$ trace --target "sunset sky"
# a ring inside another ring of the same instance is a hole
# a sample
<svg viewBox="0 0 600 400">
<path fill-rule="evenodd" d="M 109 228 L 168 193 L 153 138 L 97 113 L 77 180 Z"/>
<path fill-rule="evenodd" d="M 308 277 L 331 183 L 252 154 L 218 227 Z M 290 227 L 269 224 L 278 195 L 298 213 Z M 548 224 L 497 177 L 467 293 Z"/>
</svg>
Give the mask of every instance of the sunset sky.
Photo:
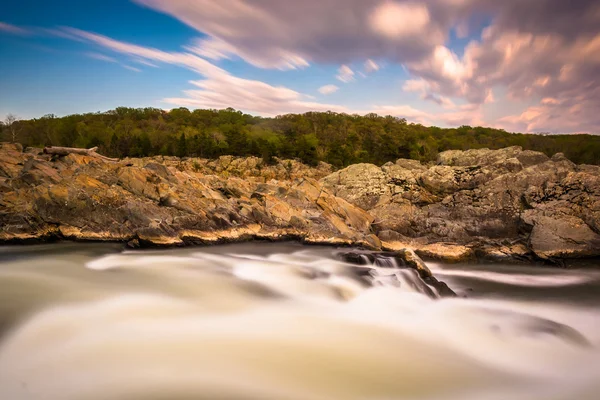
<svg viewBox="0 0 600 400">
<path fill-rule="evenodd" d="M 0 13 L 0 119 L 10 112 L 24 118 L 108 110 L 117 106 L 173 108 L 232 108 L 263 116 L 311 111 L 330 111 L 365 114 L 371 112 L 402 117 L 412 122 L 441 126 L 482 125 L 526 132 L 600 133 L 600 2 L 596 0 L 433 0 L 425 1 L 349 0 L 99 0 L 79 1 L 6 0 Z"/>
</svg>

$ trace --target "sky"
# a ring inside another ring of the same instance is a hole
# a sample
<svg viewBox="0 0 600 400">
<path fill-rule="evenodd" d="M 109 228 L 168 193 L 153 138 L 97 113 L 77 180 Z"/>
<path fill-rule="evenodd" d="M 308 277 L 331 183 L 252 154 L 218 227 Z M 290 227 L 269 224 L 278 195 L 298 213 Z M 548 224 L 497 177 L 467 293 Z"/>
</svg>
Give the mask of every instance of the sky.
<svg viewBox="0 0 600 400">
<path fill-rule="evenodd" d="M 10 113 L 22 118 L 104 111 L 120 106 L 169 108 L 233 108 L 252 114 L 265 116 L 312 111 L 328 111 L 363 114 L 372 112 L 400 117 L 412 122 L 447 127 L 466 125 L 495 127 L 517 132 L 600 133 L 600 2 L 596 0 L 299 0 L 4 0 L 0 14 L 0 119 Z"/>
</svg>

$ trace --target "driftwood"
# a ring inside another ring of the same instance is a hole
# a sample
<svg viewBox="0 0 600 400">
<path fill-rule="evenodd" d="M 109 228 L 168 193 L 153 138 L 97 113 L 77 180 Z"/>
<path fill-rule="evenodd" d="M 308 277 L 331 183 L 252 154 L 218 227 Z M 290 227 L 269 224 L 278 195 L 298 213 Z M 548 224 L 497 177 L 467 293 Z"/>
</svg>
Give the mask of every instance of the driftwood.
<svg viewBox="0 0 600 400">
<path fill-rule="evenodd" d="M 66 156 L 70 154 L 77 154 L 84 155 L 92 157 L 96 157 L 107 161 L 111 161 L 115 162 L 119 160 L 115 158 L 111 158 L 95 153 L 98 147 L 94 147 L 89 149 L 64 147 L 50 146 L 52 147 L 45 147 L 43 151 L 44 153 L 54 155 L 62 156 Z"/>
</svg>

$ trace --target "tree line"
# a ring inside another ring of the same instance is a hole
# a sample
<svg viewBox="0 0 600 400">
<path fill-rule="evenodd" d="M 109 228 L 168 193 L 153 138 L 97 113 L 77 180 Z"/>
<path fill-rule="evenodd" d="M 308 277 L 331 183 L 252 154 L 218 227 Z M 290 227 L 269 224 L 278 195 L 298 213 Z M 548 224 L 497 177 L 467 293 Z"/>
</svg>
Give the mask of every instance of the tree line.
<svg viewBox="0 0 600 400">
<path fill-rule="evenodd" d="M 526 149 L 540 151 L 550 156 L 561 151 L 575 163 L 600 164 L 600 135 L 546 135 L 511 133 L 499 129 L 465 126 L 454 128 L 429 127 L 409 122 L 402 118 L 369 114 L 363 116 L 329 112 L 310 112 L 302 114 L 291 114 L 268 118 L 249 115 L 233 109 L 217 110 L 177 108 L 169 111 L 153 108 L 132 108 L 120 107 L 106 112 L 68 115 L 63 117 L 49 115 L 29 120 L 18 120 L 10 115 L 0 127 L 2 141 L 17 141 L 25 146 L 40 147 L 49 145 L 88 148 L 98 146 L 100 153 L 112 157 L 141 157 L 159 155 L 172 155 L 182 157 L 216 158 L 225 155 L 262 157 L 265 162 L 271 163 L 275 157 L 299 159 L 312 166 L 323 160 L 339 168 L 363 161 L 379 165 L 401 158 L 410 158 L 425 162 L 436 160 L 438 153 L 447 150 L 463 150 L 479 148 L 495 149 L 517 145 Z"/>
</svg>

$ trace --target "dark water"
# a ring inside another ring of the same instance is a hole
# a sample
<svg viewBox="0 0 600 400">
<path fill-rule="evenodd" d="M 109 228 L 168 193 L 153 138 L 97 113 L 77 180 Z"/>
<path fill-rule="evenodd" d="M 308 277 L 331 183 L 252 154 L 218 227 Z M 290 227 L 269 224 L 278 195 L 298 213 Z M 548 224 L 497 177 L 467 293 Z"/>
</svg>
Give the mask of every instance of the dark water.
<svg viewBox="0 0 600 400">
<path fill-rule="evenodd" d="M 597 399 L 600 388 L 600 269 L 596 266 L 571 271 L 535 266 L 429 264 L 435 275 L 467 298 L 436 298 L 409 273 L 376 266 L 367 281 L 357 278 L 356 267 L 337 260 L 336 249 L 288 244 L 248 243 L 235 245 L 156 251 L 123 251 L 120 245 L 57 244 L 25 247 L 0 247 L 0 399 L 365 399 L 468 399 L 513 400 Z"/>
</svg>

